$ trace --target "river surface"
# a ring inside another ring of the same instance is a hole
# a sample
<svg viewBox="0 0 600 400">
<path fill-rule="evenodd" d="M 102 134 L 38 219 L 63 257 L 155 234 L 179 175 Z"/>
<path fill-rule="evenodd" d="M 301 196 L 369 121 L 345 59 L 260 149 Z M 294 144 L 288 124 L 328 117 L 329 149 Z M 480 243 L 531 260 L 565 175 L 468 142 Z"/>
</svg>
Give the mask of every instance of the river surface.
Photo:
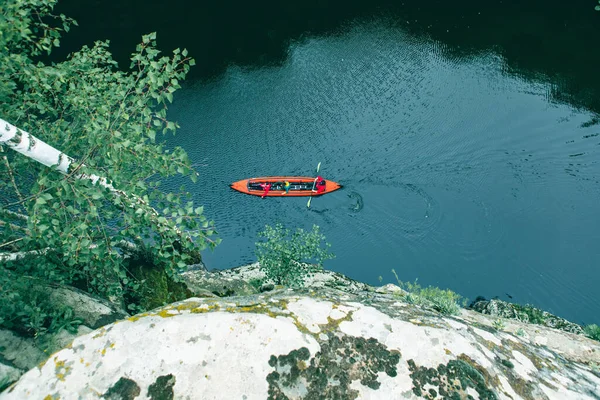
<svg viewBox="0 0 600 400">
<path fill-rule="evenodd" d="M 185 148 L 202 173 L 197 186 L 187 185 L 210 218 L 214 220 L 223 242 L 212 252 L 202 254 L 209 268 L 228 268 L 255 261 L 254 244 L 263 225 L 281 222 L 290 227 L 320 226 L 337 257 L 325 264 L 327 268 L 371 284 L 394 282 L 393 268 L 402 280 L 417 280 L 422 284 L 450 288 L 472 299 L 479 294 L 528 303 L 576 320 L 592 320 L 597 313 L 600 254 L 600 145 L 597 126 L 581 127 L 592 118 L 592 114 L 549 101 L 552 84 L 526 81 L 507 73 L 502 57 L 492 52 L 466 58 L 451 57 L 440 42 L 412 35 L 382 22 L 356 23 L 337 36 L 309 38 L 291 45 L 284 66 L 248 69 L 231 67 L 217 80 L 193 85 L 180 92 L 169 113 L 182 127 L 172 142 Z M 305 198 L 260 198 L 236 193 L 227 186 L 238 179 L 272 175 L 314 175 L 317 163 L 321 162 L 321 175 L 344 184 L 344 189 L 313 200 L 309 210 Z"/>
<path fill-rule="evenodd" d="M 600 130 L 593 112 L 566 103 L 563 88 L 580 95 L 579 85 L 548 72 L 566 60 L 561 58 L 539 75 L 532 66 L 526 73 L 515 70 L 515 64 L 533 63 L 527 54 L 544 46 L 529 37 L 519 56 L 493 46 L 480 46 L 477 51 L 461 51 L 460 34 L 444 42 L 437 38 L 447 30 L 439 28 L 431 35 L 424 29 L 434 25 L 434 16 L 419 29 L 397 16 L 350 18 L 338 28 L 297 35 L 273 51 L 276 63 L 255 56 L 253 62 L 219 61 L 224 66 L 218 74 L 194 80 L 177 94 L 168 116 L 182 127 L 168 145 L 184 147 L 201 174 L 198 184 L 185 183 L 197 203 L 204 205 L 207 217 L 214 220 L 222 242 L 215 250 L 202 253 L 208 268 L 229 268 L 256 261 L 253 248 L 264 225 L 280 222 L 290 228 L 320 226 L 337 257 L 324 266 L 370 284 L 396 283 L 392 268 L 402 280 L 451 289 L 471 299 L 481 295 L 536 306 L 579 323 L 600 323 L 598 288 L 600 284 Z M 342 190 L 314 199 L 309 210 L 305 198 L 261 198 L 234 192 L 228 184 L 244 178 L 273 175 L 313 175 L 320 161 L 320 175 L 345 185 Z M 463 35 L 471 45 L 486 36 Z M 585 95 L 570 104 L 590 103 Z M 245 61 L 244 46 L 239 44 L 238 56 Z M 473 28 L 474 18 L 457 28 Z M 174 180 L 166 189 L 178 187 L 184 181 Z M 202 66 L 202 54 L 193 54 Z M 115 12 L 118 22 L 125 17 Z M 543 26 L 543 18 L 533 28 Z"/>
</svg>

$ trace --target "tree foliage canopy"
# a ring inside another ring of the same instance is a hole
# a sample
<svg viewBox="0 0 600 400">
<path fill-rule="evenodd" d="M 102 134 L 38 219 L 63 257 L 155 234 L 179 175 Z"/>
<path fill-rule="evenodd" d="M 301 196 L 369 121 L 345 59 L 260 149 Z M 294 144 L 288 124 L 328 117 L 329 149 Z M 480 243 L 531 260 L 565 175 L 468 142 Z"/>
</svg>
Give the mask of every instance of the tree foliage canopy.
<svg viewBox="0 0 600 400">
<path fill-rule="evenodd" d="M 62 15 L 51 15 L 56 0 L 3 0 L 0 5 L 0 117 L 79 161 L 64 175 L 0 145 L 0 253 L 35 253 L 36 257 L 24 258 L 8 263 L 0 262 L 0 303 L 18 301 L 19 293 L 15 288 L 26 279 L 40 279 L 57 283 L 74 284 L 107 298 L 122 298 L 124 291 L 135 291 L 139 286 L 127 271 L 122 257 L 124 244 L 144 244 L 168 274 L 172 276 L 193 261 L 199 250 L 216 244 L 213 226 L 203 217 L 203 208 L 194 206 L 186 192 L 166 193 L 160 190 L 160 179 L 178 175 L 189 176 L 194 182 L 197 176 L 184 150 L 180 148 L 168 149 L 158 135 L 176 131 L 179 125 L 167 119 L 167 107 L 194 61 L 185 50 L 174 50 L 172 56 L 163 56 L 156 47 L 156 34 L 147 34 L 132 54 L 130 70 L 120 71 L 111 56 L 108 42 L 99 42 L 73 53 L 64 61 L 49 65 L 39 62 L 39 56 L 60 45 L 60 36 L 76 22 Z M 21 323 L 29 316 L 17 315 L 19 310 L 0 310 L 0 326 Z M 81 178 L 82 174 L 95 174 L 106 178 L 116 192 Z M 115 193 L 126 193 L 142 201 L 137 203 Z M 148 212 L 153 207 L 157 213 Z"/>
</svg>

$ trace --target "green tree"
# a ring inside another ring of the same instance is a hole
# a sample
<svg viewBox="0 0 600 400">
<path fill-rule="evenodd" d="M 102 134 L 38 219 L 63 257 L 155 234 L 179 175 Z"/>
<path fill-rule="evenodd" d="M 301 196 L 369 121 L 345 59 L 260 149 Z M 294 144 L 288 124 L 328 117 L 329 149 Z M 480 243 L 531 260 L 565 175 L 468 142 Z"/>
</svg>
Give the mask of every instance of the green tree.
<svg viewBox="0 0 600 400">
<path fill-rule="evenodd" d="M 162 56 L 156 46 L 156 34 L 145 35 L 133 54 L 129 71 L 119 70 L 109 51 L 108 42 L 99 42 L 71 54 L 65 61 L 49 65 L 36 61 L 43 54 L 58 46 L 61 33 L 68 32 L 74 21 L 64 16 L 51 14 L 57 0 L 5 0 L 0 3 L 0 120 L 0 134 L 9 139 L 0 143 L 0 303 L 12 304 L 24 298 L 18 288 L 27 286 L 28 280 L 39 279 L 62 284 L 71 284 L 110 299 L 122 299 L 124 293 L 138 290 L 139 284 L 127 270 L 123 254 L 142 244 L 150 251 L 156 263 L 173 279 L 188 264 L 199 261 L 199 250 L 216 245 L 213 226 L 203 215 L 203 208 L 194 206 L 183 188 L 177 193 L 162 192 L 160 179 L 180 175 L 189 176 L 194 182 L 197 176 L 182 148 L 169 149 L 157 138 L 157 134 L 174 133 L 179 125 L 167 119 L 167 107 L 194 61 L 185 50 L 176 49 L 171 56 Z M 0 326 L 30 325 L 33 332 L 50 321 L 32 322 L 33 314 L 14 306 L 14 313 L 0 309 Z M 20 150 L 26 157 L 10 149 Z"/>
<path fill-rule="evenodd" d="M 311 273 L 322 270 L 322 264 L 325 260 L 334 258 L 334 255 L 328 252 L 329 244 L 325 242 L 325 236 L 319 232 L 319 227 L 314 225 L 311 231 L 307 232 L 299 228 L 293 233 L 286 229 L 280 223 L 273 227 L 266 225 L 264 230 L 258 234 L 267 240 L 256 243 L 256 254 L 260 265 L 260 269 L 265 272 L 267 278 L 277 284 L 289 286 L 300 286 Z"/>
</svg>

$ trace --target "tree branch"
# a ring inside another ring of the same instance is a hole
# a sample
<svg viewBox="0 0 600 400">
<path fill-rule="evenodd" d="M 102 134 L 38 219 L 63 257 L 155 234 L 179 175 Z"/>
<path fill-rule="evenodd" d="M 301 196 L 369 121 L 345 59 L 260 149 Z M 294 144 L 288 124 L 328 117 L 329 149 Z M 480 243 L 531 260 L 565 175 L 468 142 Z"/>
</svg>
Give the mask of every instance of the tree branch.
<svg viewBox="0 0 600 400">
<path fill-rule="evenodd" d="M 53 168 L 62 174 L 69 175 L 73 173 L 68 170 L 72 164 L 77 165 L 76 160 L 65 154 L 25 131 L 19 129 L 4 120 L 0 118 L 0 144 L 4 144 L 16 151 L 49 167 Z M 178 229 L 176 226 L 171 226 L 167 223 L 159 220 L 160 214 L 143 199 L 135 194 L 131 194 L 115 188 L 106 178 L 93 174 L 78 174 L 73 177 L 85 180 L 90 180 L 91 182 L 109 190 L 114 195 L 125 199 L 129 207 L 142 209 L 146 214 L 150 215 L 153 223 L 169 230 L 174 230 L 181 239 L 179 240 L 192 242 L 192 238 L 187 234 Z M 84 166 L 80 163 L 76 170 Z"/>
<path fill-rule="evenodd" d="M 3 154 L 3 159 L 6 165 L 11 182 L 19 199 L 23 202 L 23 197 L 18 188 L 15 181 L 13 172 L 7 157 Z M 0 146 L 0 153 L 4 151 Z"/>
<path fill-rule="evenodd" d="M 45 248 L 45 249 L 26 251 L 22 252 L 8 253 L 0 253 L 0 262 L 9 261 L 16 261 L 23 258 L 31 256 L 36 256 L 34 257 L 45 255 L 51 248 Z M 135 252 L 139 248 L 136 244 L 129 242 L 125 240 L 121 240 L 115 245 L 125 252 L 124 257 L 128 257 L 126 253 L 131 253 Z M 91 248 L 98 247 L 93 244 L 89 246 Z"/>
<path fill-rule="evenodd" d="M 0 208 L 0 213 L 4 213 L 16 219 L 19 219 L 26 222 L 28 221 L 28 216 L 12 211 L 6 209 Z"/>
<path fill-rule="evenodd" d="M 8 246 L 12 244 L 22 240 L 26 238 L 22 237 L 5 243 L 0 244 L 0 248 L 3 247 Z"/>
</svg>

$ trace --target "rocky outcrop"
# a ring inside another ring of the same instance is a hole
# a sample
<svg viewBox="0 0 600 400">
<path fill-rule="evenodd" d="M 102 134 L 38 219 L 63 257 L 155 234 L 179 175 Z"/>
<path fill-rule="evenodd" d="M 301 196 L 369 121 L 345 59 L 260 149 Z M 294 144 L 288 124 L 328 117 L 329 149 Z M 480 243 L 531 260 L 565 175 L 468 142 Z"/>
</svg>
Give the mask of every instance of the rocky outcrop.
<svg viewBox="0 0 600 400">
<path fill-rule="evenodd" d="M 0 392 L 4 390 L 7 387 L 14 382 L 16 382 L 19 378 L 19 377 L 25 372 L 19 369 L 0 361 Z"/>
<path fill-rule="evenodd" d="M 105 300 L 94 296 L 72 287 L 57 285 L 47 286 L 45 290 L 48 295 L 49 304 L 54 304 L 56 309 L 67 307 L 73 309 L 73 318 L 81 320 L 83 325 L 87 326 L 94 329 L 124 318 L 130 316 L 126 311 Z"/>
<path fill-rule="evenodd" d="M 55 354 L 44 364 L 29 371 L 12 387 L 0 395 L 0 399 L 45 398 L 76 399 L 110 398 L 269 399 L 399 399 L 438 398 L 523 399 L 598 399 L 600 376 L 585 363 L 600 362 L 600 345 L 587 338 L 540 326 L 521 334 L 514 334 L 512 329 L 530 329 L 530 325 L 514 320 L 503 332 L 492 328 L 494 318 L 468 310 L 456 317 L 449 317 L 403 302 L 393 288 L 377 291 L 342 291 L 324 286 L 317 289 L 290 290 L 281 289 L 229 298 L 193 298 L 111 324 L 78 338 L 67 348 Z"/>
<path fill-rule="evenodd" d="M 32 338 L 25 338 L 21 337 L 9 330 L 0 329 L 0 357 L 6 364 L 21 370 L 26 371 L 34 367 L 49 357 L 44 351 L 37 346 Z"/>
<path fill-rule="evenodd" d="M 4 386 L 17 380 L 21 374 L 45 361 L 49 355 L 67 346 L 77 337 L 91 332 L 93 328 L 97 328 L 130 316 L 126 312 L 105 300 L 97 298 L 75 288 L 56 284 L 45 284 L 36 280 L 32 282 L 32 289 L 47 293 L 46 299 L 50 307 L 57 309 L 70 308 L 71 319 L 79 321 L 82 325 L 70 330 L 62 329 L 54 333 L 44 335 L 43 340 L 35 340 L 30 337 L 22 337 L 10 330 L 0 330 L 0 386 Z"/>
<path fill-rule="evenodd" d="M 235 277 L 224 276 L 217 273 L 204 271 L 189 271 L 181 274 L 180 276 L 187 287 L 195 296 L 204 297 L 216 297 L 241 296 L 258 293 L 258 289 L 246 281 Z"/>
<path fill-rule="evenodd" d="M 476 311 L 490 316 L 516 320 L 533 324 L 538 324 L 572 333 L 583 335 L 584 331 L 582 327 L 565 319 L 561 318 L 550 313 L 528 305 L 521 305 L 507 302 L 497 299 L 488 300 L 479 298 L 468 307 Z"/>
<path fill-rule="evenodd" d="M 348 292 L 353 292 L 375 290 L 372 286 L 366 284 L 352 279 L 346 276 L 336 272 L 327 270 L 320 270 L 322 271 L 312 273 L 305 278 L 303 286 L 309 288 L 319 288 L 324 287 L 333 288 Z M 274 282 L 269 281 L 266 277 L 265 273 L 261 270 L 258 262 L 240 267 L 210 272 L 211 279 L 220 280 L 226 283 L 228 280 L 241 281 L 251 283 L 255 288 L 259 287 L 263 284 L 273 284 Z M 254 293 L 258 292 L 255 289 Z M 239 294 L 245 294 L 240 292 Z"/>
<path fill-rule="evenodd" d="M 200 269 L 186 272 L 181 274 L 181 278 L 191 292 L 197 297 L 225 297 L 250 295 L 275 289 L 275 284 L 267 279 L 265 273 L 261 271 L 258 263 L 255 263 L 232 269 L 207 271 Z M 323 270 L 312 274 L 305 279 L 304 287 L 318 288 L 323 287 L 334 288 L 350 292 L 374 290 L 371 286 L 354 280 L 336 272 Z"/>
</svg>

